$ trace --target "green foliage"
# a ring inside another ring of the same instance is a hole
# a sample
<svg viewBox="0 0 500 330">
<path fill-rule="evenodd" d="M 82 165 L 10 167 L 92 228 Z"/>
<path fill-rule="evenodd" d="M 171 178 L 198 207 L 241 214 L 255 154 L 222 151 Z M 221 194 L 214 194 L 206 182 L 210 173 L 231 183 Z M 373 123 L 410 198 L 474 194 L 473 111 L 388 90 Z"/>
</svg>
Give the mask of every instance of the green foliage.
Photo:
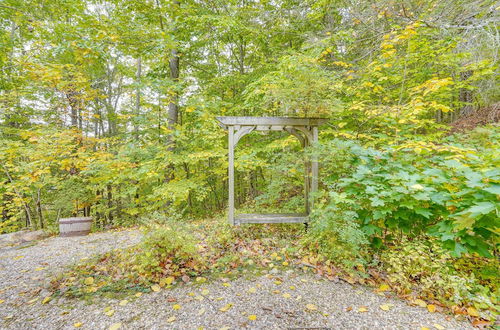
<svg viewBox="0 0 500 330">
<path fill-rule="evenodd" d="M 191 235 L 193 228 L 181 223 L 171 223 L 166 226 L 157 227 L 149 230 L 144 236 L 142 243 L 137 248 L 135 259 L 132 263 L 140 276 L 146 280 L 158 282 L 160 278 L 168 276 L 179 277 L 185 275 L 194 276 L 204 271 L 207 267 L 206 260 L 202 259 L 198 252 L 196 239 Z"/>
<path fill-rule="evenodd" d="M 310 225 L 310 229 L 302 242 L 306 247 L 325 257 L 331 261 L 349 271 L 360 265 L 366 265 L 368 260 L 367 255 L 367 247 L 369 242 L 366 233 L 360 229 L 360 226 L 357 220 L 357 215 L 355 212 L 342 210 L 337 207 L 333 201 L 331 203 L 317 208 L 311 217 L 312 221 Z"/>
<path fill-rule="evenodd" d="M 426 232 L 439 237 L 443 245 L 457 257 L 466 252 L 475 252 L 483 256 L 491 257 L 498 244 L 499 213 L 498 191 L 499 173 L 496 167 L 497 158 L 491 159 L 489 148 L 482 153 L 452 145 L 439 145 L 428 142 L 407 142 L 393 147 L 380 150 L 365 148 L 354 142 L 333 141 L 323 146 L 319 152 L 324 161 L 326 169 L 337 167 L 338 171 L 332 170 L 333 175 L 324 177 L 324 182 L 330 191 L 325 198 L 338 209 L 355 212 L 354 216 L 363 231 L 369 236 L 374 247 L 378 247 L 403 235 L 413 236 Z M 327 151 L 341 149 L 347 150 L 333 155 Z"/>
<path fill-rule="evenodd" d="M 449 306 L 466 305 L 472 305 L 476 308 L 482 310 L 481 316 L 489 320 L 495 318 L 499 311 L 498 306 L 498 286 L 491 283 L 486 283 L 474 275 L 466 272 L 472 267 L 463 265 L 468 259 L 461 258 L 458 262 L 444 249 L 440 245 L 436 240 L 429 237 L 420 237 L 412 241 L 405 240 L 397 245 L 384 251 L 380 255 L 381 269 L 387 273 L 389 283 L 402 294 L 412 294 L 427 299 L 436 299 Z M 490 265 L 481 261 L 482 267 L 498 268 L 498 261 L 491 260 Z"/>
</svg>

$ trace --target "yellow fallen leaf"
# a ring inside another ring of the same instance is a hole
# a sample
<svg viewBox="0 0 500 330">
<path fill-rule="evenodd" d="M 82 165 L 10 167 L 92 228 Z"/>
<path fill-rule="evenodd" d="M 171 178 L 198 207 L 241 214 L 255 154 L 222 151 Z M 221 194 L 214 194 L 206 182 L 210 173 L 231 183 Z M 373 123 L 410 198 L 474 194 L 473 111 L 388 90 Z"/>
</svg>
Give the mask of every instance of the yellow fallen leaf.
<svg viewBox="0 0 500 330">
<path fill-rule="evenodd" d="M 430 330 L 430 328 L 426 327 L 421 327 L 420 330 Z"/>
<path fill-rule="evenodd" d="M 273 282 L 275 283 L 274 284 L 278 285 L 282 284 L 282 282 L 278 280 L 277 280 Z"/>
<path fill-rule="evenodd" d="M 171 316 L 171 317 L 167 319 L 167 322 L 171 323 L 175 321 L 176 319 L 176 317 L 175 316 Z"/>
<path fill-rule="evenodd" d="M 39 267 L 34 269 L 36 270 L 34 271 L 41 271 L 45 269 L 45 267 Z"/>
<path fill-rule="evenodd" d="M 315 311 L 317 310 L 317 306 L 313 304 L 307 304 L 306 307 L 306 309 L 311 311 Z"/>
<path fill-rule="evenodd" d="M 1 299 L 0 300 L 0 304 L 4 303 L 6 301 Z"/>
<path fill-rule="evenodd" d="M 177 310 L 181 309 L 181 305 L 177 304 L 175 304 L 171 307 L 175 310 Z"/>
<path fill-rule="evenodd" d="M 255 315 L 249 315 L 248 318 L 250 321 L 255 321 L 257 318 L 257 316 Z"/>
<path fill-rule="evenodd" d="M 12 259 L 14 260 L 18 260 L 22 258 L 24 258 L 24 256 L 17 256 Z"/>
<path fill-rule="evenodd" d="M 77 322 L 72 325 L 77 328 L 78 328 L 82 326 L 84 324 L 80 322 Z"/>
<path fill-rule="evenodd" d="M 206 282 L 206 278 L 202 277 L 197 277 L 196 280 L 196 282 L 201 283 L 202 283 Z"/>
<path fill-rule="evenodd" d="M 110 330 L 117 330 L 121 328 L 122 327 L 122 323 L 114 323 L 107 329 Z"/>
<path fill-rule="evenodd" d="M 289 289 L 294 290 L 296 289 L 296 287 L 292 285 L 292 286 L 289 287 Z"/>
<path fill-rule="evenodd" d="M 201 291 L 201 294 L 205 296 L 209 294 L 209 290 L 207 289 L 205 289 Z"/>
<path fill-rule="evenodd" d="M 430 313 L 434 313 L 436 310 L 436 306 L 432 304 L 428 304 L 430 305 L 427 305 L 427 309 Z"/>
<path fill-rule="evenodd" d="M 36 302 L 39 298 L 36 298 L 32 299 L 29 301 L 28 300 L 28 304 L 32 304 Z"/>
<path fill-rule="evenodd" d="M 230 327 L 225 326 L 220 328 L 218 329 L 220 330 L 230 330 Z"/>
<path fill-rule="evenodd" d="M 283 297 L 289 299 L 287 298 L 291 298 L 291 295 L 287 293 L 286 293 L 282 295 Z"/>
<path fill-rule="evenodd" d="M 105 314 L 106 315 L 110 317 L 114 315 L 115 311 L 112 309 L 110 309 L 104 312 Z"/>
<path fill-rule="evenodd" d="M 227 304 L 223 307 L 219 309 L 221 312 L 227 312 L 233 305 L 229 303 L 230 304 Z"/>
<path fill-rule="evenodd" d="M 90 277 L 86 277 L 88 278 L 85 278 L 84 283 L 86 285 L 92 285 L 94 282 L 94 278 Z"/>
<path fill-rule="evenodd" d="M 195 295 L 195 293 L 193 292 L 189 292 L 187 295 L 191 297 L 194 297 Z"/>
<path fill-rule="evenodd" d="M 255 293 L 256 292 L 256 288 L 254 287 L 252 287 L 248 289 L 248 292 L 251 293 Z"/>
<path fill-rule="evenodd" d="M 362 313 L 364 312 L 368 312 L 368 311 L 367 307 L 363 306 L 358 308 L 358 312 Z"/>
<path fill-rule="evenodd" d="M 439 330 L 444 330 L 445 328 L 439 324 L 435 324 L 437 323 L 433 324 L 434 327 Z"/>
<path fill-rule="evenodd" d="M 138 292 L 134 295 L 137 297 L 141 297 L 142 296 L 142 292 Z"/>
<path fill-rule="evenodd" d="M 285 261 L 281 264 L 284 266 L 288 266 L 289 264 L 289 263 Z"/>
<path fill-rule="evenodd" d="M 51 297 L 45 297 L 42 301 L 42 302 L 40 303 L 45 304 L 51 301 Z"/>
<path fill-rule="evenodd" d="M 380 305 L 380 308 L 385 311 L 389 311 L 391 309 L 392 305 L 390 304 L 382 304 L 384 305 Z"/>
<path fill-rule="evenodd" d="M 225 287 L 229 287 L 232 285 L 229 283 L 223 283 L 222 285 Z"/>
<path fill-rule="evenodd" d="M 151 287 L 152 291 L 157 292 L 158 292 L 162 289 L 161 288 L 160 286 L 155 284 L 156 285 L 152 285 Z"/>
<path fill-rule="evenodd" d="M 121 300 L 119 303 L 120 306 L 124 306 L 128 304 L 128 300 Z"/>
<path fill-rule="evenodd" d="M 165 280 L 165 284 L 170 285 L 174 282 L 175 278 L 171 276 L 169 278 L 168 276 Z"/>
<path fill-rule="evenodd" d="M 376 291 L 380 292 L 384 292 L 389 290 L 390 289 L 389 285 L 385 284 L 381 284 L 383 285 L 380 285 L 378 289 Z"/>
<path fill-rule="evenodd" d="M 423 308 L 426 308 L 427 307 L 427 303 L 424 301 L 420 299 L 416 299 L 415 301 L 414 299 L 414 303 L 419 306 Z"/>
<path fill-rule="evenodd" d="M 199 315 L 197 316 L 200 316 L 204 314 L 205 312 L 205 308 L 203 308 L 199 310 L 197 314 Z"/>
<path fill-rule="evenodd" d="M 467 313 L 471 316 L 475 317 L 479 317 L 479 313 L 478 313 L 477 309 L 471 306 L 467 308 Z"/>
</svg>

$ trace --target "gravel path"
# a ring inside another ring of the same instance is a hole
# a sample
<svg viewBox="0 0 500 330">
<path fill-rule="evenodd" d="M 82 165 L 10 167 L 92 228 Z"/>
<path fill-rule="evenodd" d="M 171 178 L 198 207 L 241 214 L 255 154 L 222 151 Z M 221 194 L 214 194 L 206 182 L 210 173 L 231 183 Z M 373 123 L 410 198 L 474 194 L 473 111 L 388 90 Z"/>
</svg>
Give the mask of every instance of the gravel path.
<svg viewBox="0 0 500 330">
<path fill-rule="evenodd" d="M 77 238 L 51 238 L 41 241 L 36 245 L 23 248 L 0 249 L 0 302 L 0 328 L 17 329 L 73 329 L 75 324 L 81 323 L 81 329 L 108 329 L 112 324 L 121 323 L 123 329 L 194 329 L 201 327 L 212 329 L 257 328 L 294 328 L 371 329 L 420 329 L 424 327 L 432 329 L 473 329 L 468 323 L 458 321 L 449 316 L 437 313 L 430 313 L 424 308 L 408 306 L 405 302 L 377 294 L 368 288 L 350 285 L 342 282 L 335 283 L 309 275 L 291 271 L 249 279 L 242 278 L 228 282 L 217 281 L 204 284 L 187 284 L 136 297 L 127 297 L 127 302 L 106 298 L 102 298 L 92 304 L 76 299 L 61 299 L 42 304 L 42 298 L 48 294 L 43 288 L 52 274 L 59 272 L 67 265 L 100 252 L 133 244 L 139 241 L 140 234 L 137 230 L 101 233 Z M 386 312 L 379 307 L 388 304 L 390 309 Z"/>
</svg>

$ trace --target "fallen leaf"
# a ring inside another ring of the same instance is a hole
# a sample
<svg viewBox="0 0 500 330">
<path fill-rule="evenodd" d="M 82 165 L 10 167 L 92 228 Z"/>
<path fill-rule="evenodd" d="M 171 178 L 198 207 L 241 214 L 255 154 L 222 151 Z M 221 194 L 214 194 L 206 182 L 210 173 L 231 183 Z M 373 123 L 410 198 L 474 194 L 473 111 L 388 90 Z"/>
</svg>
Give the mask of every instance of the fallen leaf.
<svg viewBox="0 0 500 330">
<path fill-rule="evenodd" d="M 219 309 L 221 312 L 227 312 L 233 305 L 229 303 L 230 304 L 227 304 L 223 307 Z"/>
<path fill-rule="evenodd" d="M 105 310 L 104 314 L 110 317 L 114 315 L 115 311 L 112 309 L 110 309 L 106 311 Z"/>
<path fill-rule="evenodd" d="M 295 290 L 296 288 L 296 287 L 292 285 L 293 286 L 288 287 L 292 290 Z"/>
<path fill-rule="evenodd" d="M 116 330 L 121 328 L 122 327 L 122 323 L 114 323 L 107 329 L 110 330 Z"/>
<path fill-rule="evenodd" d="M 376 291 L 380 292 L 384 292 L 389 290 L 390 289 L 389 285 L 385 284 L 381 284 L 383 285 L 380 285 L 378 289 Z"/>
<path fill-rule="evenodd" d="M 34 271 L 41 271 L 45 269 L 45 267 L 39 267 L 34 269 L 36 270 Z"/>
<path fill-rule="evenodd" d="M 275 283 L 274 284 L 278 285 L 282 284 L 282 282 L 278 280 L 277 280 L 273 282 Z"/>
<path fill-rule="evenodd" d="M 84 283 L 86 285 L 92 285 L 94 282 L 94 278 L 90 277 L 86 277 L 88 278 L 85 278 Z"/>
<path fill-rule="evenodd" d="M 141 297 L 142 296 L 142 292 L 138 292 L 134 295 L 137 297 Z"/>
<path fill-rule="evenodd" d="M 6 300 L 1 300 L 0 298 L 0 304 L 4 303 L 5 301 Z"/>
<path fill-rule="evenodd" d="M 317 310 L 317 306 L 313 304 L 308 304 L 306 305 L 306 309 L 307 309 L 311 311 L 315 311 Z"/>
<path fill-rule="evenodd" d="M 222 285 L 225 287 L 229 287 L 232 285 L 229 283 L 223 283 Z"/>
<path fill-rule="evenodd" d="M 51 301 L 51 297 L 45 297 L 42 301 L 42 302 L 40 303 L 45 304 Z"/>
<path fill-rule="evenodd" d="M 205 312 L 205 308 L 203 308 L 199 310 L 197 314 L 199 315 L 197 316 L 200 316 L 204 314 Z"/>
<path fill-rule="evenodd" d="M 191 297 L 195 296 L 195 293 L 193 292 L 189 292 L 187 295 Z"/>
<path fill-rule="evenodd" d="M 352 311 L 353 307 L 352 309 L 352 306 L 350 306 L 346 308 L 346 310 L 347 312 Z"/>
<path fill-rule="evenodd" d="M 384 305 L 380 305 L 380 308 L 385 311 L 389 311 L 391 309 L 392 305 L 390 304 L 382 304 Z"/>
<path fill-rule="evenodd" d="M 287 293 L 286 293 L 282 295 L 283 297 L 289 299 L 287 298 L 291 298 L 291 295 Z"/>
<path fill-rule="evenodd" d="M 439 324 L 435 324 L 437 323 L 433 324 L 434 327 L 439 330 L 444 330 L 445 328 Z"/>
<path fill-rule="evenodd" d="M 248 318 L 250 321 L 255 321 L 257 318 L 257 316 L 255 315 L 249 315 Z"/>
<path fill-rule="evenodd" d="M 156 285 L 152 285 L 151 287 L 152 291 L 157 292 L 158 292 L 162 289 L 161 288 L 160 286 L 155 284 Z"/>
<path fill-rule="evenodd" d="M 479 317 L 479 313 L 478 313 L 477 309 L 471 306 L 467 308 L 467 313 L 471 316 L 475 317 Z"/>
<path fill-rule="evenodd" d="M 167 321 L 167 322 L 171 323 L 175 321 L 176 319 L 176 317 L 174 316 L 172 316 L 168 318 Z"/>
<path fill-rule="evenodd" d="M 206 278 L 202 277 L 197 277 L 196 280 L 196 282 L 201 283 L 202 283 L 206 282 Z"/>
<path fill-rule="evenodd" d="M 175 310 L 177 310 L 181 309 L 181 305 L 177 304 L 175 304 L 171 307 Z"/>
<path fill-rule="evenodd" d="M 424 301 L 420 299 L 416 299 L 415 301 L 414 299 L 414 303 L 419 306 L 425 308 L 427 307 L 427 303 Z"/>
<path fill-rule="evenodd" d="M 121 300 L 119 303 L 120 306 L 124 306 L 128 304 L 128 300 Z"/>
<path fill-rule="evenodd" d="M 421 327 L 420 330 L 430 330 L 430 328 L 426 327 Z"/>
<path fill-rule="evenodd" d="M 256 292 L 256 288 L 254 287 L 252 287 L 248 289 L 248 292 L 251 293 L 255 293 Z"/>
<path fill-rule="evenodd" d="M 368 312 L 368 308 L 364 306 L 362 306 L 358 308 L 358 312 L 362 313 L 364 312 Z"/>
<path fill-rule="evenodd" d="M 286 267 L 287 265 L 288 267 L 289 263 L 285 261 L 281 264 Z"/>
<path fill-rule="evenodd" d="M 84 324 L 80 322 L 77 322 L 72 325 L 77 328 L 78 328 L 82 326 Z"/>
<path fill-rule="evenodd" d="M 432 304 L 428 304 L 430 305 L 427 305 L 427 309 L 430 313 L 434 313 L 436 310 L 436 306 Z"/>
<path fill-rule="evenodd" d="M 14 260 L 18 260 L 22 258 L 24 258 L 24 256 L 17 256 L 12 259 Z"/>
<path fill-rule="evenodd" d="M 209 294 L 209 290 L 207 289 L 205 289 L 201 291 L 201 294 L 205 296 Z"/>
<path fill-rule="evenodd" d="M 29 299 L 28 304 L 32 304 L 36 302 L 39 298 L 35 298 L 30 300 Z"/>
<path fill-rule="evenodd" d="M 164 284 L 171 285 L 174 281 L 175 280 L 174 277 L 170 277 L 172 276 L 168 277 L 167 277 L 164 282 L 166 283 Z"/>
</svg>

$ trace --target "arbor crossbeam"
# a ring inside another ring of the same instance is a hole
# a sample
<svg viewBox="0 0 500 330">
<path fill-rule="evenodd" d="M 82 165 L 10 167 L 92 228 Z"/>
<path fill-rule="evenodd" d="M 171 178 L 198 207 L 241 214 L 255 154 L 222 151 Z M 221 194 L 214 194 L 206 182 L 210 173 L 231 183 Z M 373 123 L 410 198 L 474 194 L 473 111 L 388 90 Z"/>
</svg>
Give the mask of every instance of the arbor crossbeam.
<svg viewBox="0 0 500 330">
<path fill-rule="evenodd" d="M 305 185 L 305 197 L 306 203 L 305 210 L 306 214 L 243 214 L 235 217 L 234 194 L 234 148 L 242 137 L 254 131 L 284 131 L 296 136 L 303 148 L 310 146 L 318 141 L 318 127 L 328 120 L 324 118 L 304 118 L 282 117 L 253 117 L 225 116 L 223 117 L 217 117 L 221 127 L 228 131 L 228 154 L 229 159 L 228 174 L 228 185 L 229 189 L 228 198 L 228 219 L 230 224 L 237 225 L 244 223 L 307 223 L 309 219 L 309 213 L 312 207 L 313 202 L 310 193 L 316 192 L 318 188 L 318 161 L 314 155 L 311 162 L 306 162 Z"/>
</svg>

